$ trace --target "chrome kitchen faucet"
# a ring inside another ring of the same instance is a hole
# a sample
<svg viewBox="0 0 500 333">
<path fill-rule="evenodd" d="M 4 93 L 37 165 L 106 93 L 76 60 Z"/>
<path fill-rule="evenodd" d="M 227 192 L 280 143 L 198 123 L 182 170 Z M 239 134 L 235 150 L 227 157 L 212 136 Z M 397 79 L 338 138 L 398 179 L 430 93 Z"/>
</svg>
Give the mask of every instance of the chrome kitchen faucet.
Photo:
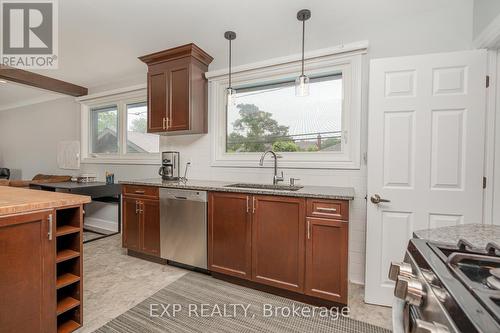
<svg viewBox="0 0 500 333">
<path fill-rule="evenodd" d="M 274 158 L 274 168 L 273 185 L 277 185 L 279 181 L 280 182 L 284 180 L 283 174 L 283 170 L 281 173 L 281 176 L 278 176 L 277 165 L 277 159 L 282 156 L 278 156 L 273 150 L 266 150 L 262 155 L 260 159 L 259 165 L 263 167 L 264 159 L 268 153 L 272 155 Z"/>
</svg>

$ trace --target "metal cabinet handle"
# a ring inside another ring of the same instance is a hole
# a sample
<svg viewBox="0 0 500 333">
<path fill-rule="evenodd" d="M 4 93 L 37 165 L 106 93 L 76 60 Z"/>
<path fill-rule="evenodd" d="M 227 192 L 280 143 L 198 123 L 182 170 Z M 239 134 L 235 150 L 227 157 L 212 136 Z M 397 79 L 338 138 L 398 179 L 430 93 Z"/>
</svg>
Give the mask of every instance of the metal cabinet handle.
<svg viewBox="0 0 500 333">
<path fill-rule="evenodd" d="M 246 199 L 246 212 L 249 213 L 249 197 L 247 194 Z"/>
<path fill-rule="evenodd" d="M 135 204 L 135 213 L 138 214 L 139 212 L 139 201 L 136 201 Z"/>
<path fill-rule="evenodd" d="M 381 203 L 382 202 L 386 202 L 386 203 L 390 202 L 390 200 L 381 198 L 380 195 L 376 194 L 374 195 L 370 198 L 370 199 L 372 203 L 377 204 Z"/>
<path fill-rule="evenodd" d="M 139 214 L 142 214 L 144 211 L 144 202 L 139 202 Z"/>
<path fill-rule="evenodd" d="M 166 129 L 166 119 L 164 116 L 162 120 L 163 121 L 162 126 L 163 129 Z"/>
<path fill-rule="evenodd" d="M 310 220 L 307 220 L 307 239 L 310 239 Z"/>
<path fill-rule="evenodd" d="M 167 131 L 170 126 L 170 120 L 168 116 L 166 119 L 166 127 Z"/>
<path fill-rule="evenodd" d="M 252 200 L 252 213 L 255 213 L 256 208 L 255 205 L 255 197 L 253 197 Z"/>
<path fill-rule="evenodd" d="M 52 232 L 53 226 L 53 215 L 51 214 L 49 214 L 48 219 L 48 239 L 51 240 L 53 239 L 53 230 Z"/>
<path fill-rule="evenodd" d="M 319 211 L 328 212 L 335 212 L 338 210 L 335 208 L 319 207 L 315 210 Z"/>
</svg>

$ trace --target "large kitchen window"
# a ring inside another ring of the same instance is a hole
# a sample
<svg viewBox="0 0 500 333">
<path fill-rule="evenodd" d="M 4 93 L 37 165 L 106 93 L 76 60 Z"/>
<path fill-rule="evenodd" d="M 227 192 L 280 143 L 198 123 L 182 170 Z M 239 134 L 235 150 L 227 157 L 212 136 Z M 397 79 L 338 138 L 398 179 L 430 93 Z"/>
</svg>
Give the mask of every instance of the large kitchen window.
<svg viewBox="0 0 500 333">
<path fill-rule="evenodd" d="M 231 102 L 227 107 L 226 138 L 226 153 L 234 153 L 263 152 L 269 149 L 279 152 L 305 152 L 309 153 L 324 152 L 342 152 L 342 73 L 317 77 L 310 79 L 310 95 L 296 98 L 294 80 L 287 80 L 283 82 L 263 84 L 238 88 Z"/>
<path fill-rule="evenodd" d="M 130 163 L 147 164 L 158 163 L 160 140 L 159 135 L 147 133 L 147 101 L 144 89 L 128 93 L 104 95 L 94 98 L 83 98 L 82 103 L 82 161 L 93 163 Z"/>
<path fill-rule="evenodd" d="M 341 50 L 337 48 L 318 51 L 306 61 L 306 73 L 310 79 L 309 96 L 295 96 L 294 80 L 300 73 L 300 61 L 292 61 L 288 58 L 273 59 L 262 63 L 247 65 L 234 69 L 232 84 L 235 93 L 228 102 L 225 91 L 228 84 L 227 71 L 218 71 L 205 73 L 210 83 L 209 98 L 209 112 L 211 119 L 211 165 L 225 167 L 257 167 L 259 158 L 264 151 L 272 149 L 282 157 L 279 161 L 280 167 L 293 168 L 359 169 L 361 164 L 361 86 L 362 54 L 366 53 L 366 48 L 354 46 L 349 50 L 347 46 Z"/>
</svg>

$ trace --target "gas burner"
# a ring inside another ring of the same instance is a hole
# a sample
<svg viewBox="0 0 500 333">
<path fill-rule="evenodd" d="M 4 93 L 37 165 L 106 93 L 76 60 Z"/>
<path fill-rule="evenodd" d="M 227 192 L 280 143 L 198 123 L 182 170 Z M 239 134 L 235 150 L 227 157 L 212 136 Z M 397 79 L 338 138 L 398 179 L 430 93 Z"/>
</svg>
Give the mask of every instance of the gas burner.
<svg viewBox="0 0 500 333">
<path fill-rule="evenodd" d="M 500 268 L 492 268 L 488 271 L 492 275 L 486 278 L 486 283 L 489 288 L 496 290 L 500 290 Z"/>
<path fill-rule="evenodd" d="M 491 275 L 500 280 L 500 269 L 498 268 L 491 268 L 493 269 L 489 269 L 491 270 L 489 271 Z"/>
<path fill-rule="evenodd" d="M 486 247 L 486 252 L 490 255 L 496 255 L 496 256 L 500 254 L 500 246 L 494 242 L 489 242 Z"/>
<path fill-rule="evenodd" d="M 492 289 L 496 290 L 500 290 L 500 280 L 493 276 L 490 276 L 486 278 L 486 282 L 487 286 L 491 288 Z"/>
<path fill-rule="evenodd" d="M 461 251 L 472 251 L 473 249 L 473 245 L 468 241 L 464 239 L 459 239 L 458 243 L 457 244 L 457 248 Z"/>
</svg>

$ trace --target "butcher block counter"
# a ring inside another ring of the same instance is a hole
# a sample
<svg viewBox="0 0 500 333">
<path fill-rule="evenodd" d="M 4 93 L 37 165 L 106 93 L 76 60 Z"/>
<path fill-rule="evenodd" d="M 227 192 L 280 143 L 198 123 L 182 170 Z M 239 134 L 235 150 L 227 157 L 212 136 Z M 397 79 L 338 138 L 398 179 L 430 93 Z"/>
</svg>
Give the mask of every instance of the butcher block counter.
<svg viewBox="0 0 500 333">
<path fill-rule="evenodd" d="M 22 213 L 44 209 L 48 209 L 66 206 L 79 205 L 89 203 L 91 199 L 87 196 L 71 195 L 63 193 L 42 191 L 11 187 L 9 186 L 0 186 L 0 216 Z"/>
<path fill-rule="evenodd" d="M 42 332 L 46 333 L 71 332 L 82 326 L 83 293 L 82 284 L 83 277 L 82 256 L 83 204 L 90 202 L 90 197 L 60 193 L 0 186 L 0 293 L 2 300 L 0 304 L 0 332 Z"/>
</svg>

